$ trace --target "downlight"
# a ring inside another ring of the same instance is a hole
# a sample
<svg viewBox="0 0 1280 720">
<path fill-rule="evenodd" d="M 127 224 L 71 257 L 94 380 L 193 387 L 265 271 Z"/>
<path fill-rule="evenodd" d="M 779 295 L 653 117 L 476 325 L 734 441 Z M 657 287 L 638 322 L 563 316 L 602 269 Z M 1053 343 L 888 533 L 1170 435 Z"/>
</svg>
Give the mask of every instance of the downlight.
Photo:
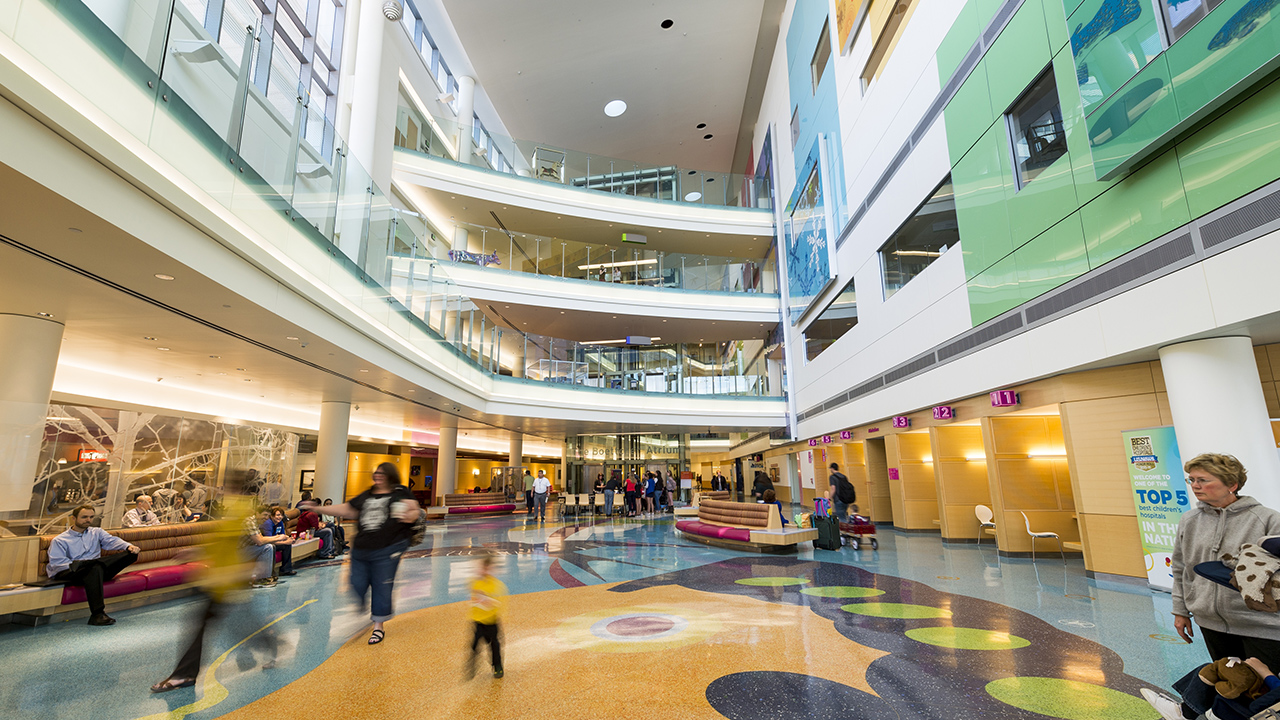
<svg viewBox="0 0 1280 720">
<path fill-rule="evenodd" d="M 610 117 L 617 117 L 623 114 L 627 109 L 626 101 L 620 100 L 613 100 L 606 104 L 604 108 L 605 114 Z"/>
</svg>

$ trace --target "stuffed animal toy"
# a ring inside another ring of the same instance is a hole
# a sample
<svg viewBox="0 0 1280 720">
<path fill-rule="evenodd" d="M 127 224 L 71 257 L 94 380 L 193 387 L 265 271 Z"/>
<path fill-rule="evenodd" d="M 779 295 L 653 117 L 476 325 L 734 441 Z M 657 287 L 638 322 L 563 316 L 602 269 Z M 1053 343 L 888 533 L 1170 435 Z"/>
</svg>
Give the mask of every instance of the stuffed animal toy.
<svg viewBox="0 0 1280 720">
<path fill-rule="evenodd" d="M 1221 659 L 1211 664 L 1205 665 L 1199 672 L 1200 681 L 1213 686 L 1220 696 L 1229 699 L 1245 698 L 1252 701 L 1264 694 L 1267 690 L 1262 678 L 1250 667 L 1238 658 L 1230 657 Z"/>
</svg>

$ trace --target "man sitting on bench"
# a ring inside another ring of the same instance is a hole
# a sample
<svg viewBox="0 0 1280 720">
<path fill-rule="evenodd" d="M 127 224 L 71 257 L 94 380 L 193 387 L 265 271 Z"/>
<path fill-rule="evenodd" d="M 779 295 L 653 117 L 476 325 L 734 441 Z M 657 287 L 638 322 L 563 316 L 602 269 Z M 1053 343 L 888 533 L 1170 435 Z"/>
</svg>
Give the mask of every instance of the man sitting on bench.
<svg viewBox="0 0 1280 720">
<path fill-rule="evenodd" d="M 51 542 L 48 551 L 47 573 L 49 578 L 84 588 L 91 614 L 88 624 L 96 626 L 112 625 L 117 621 L 105 614 L 104 585 L 137 559 L 141 549 L 92 525 L 96 512 L 91 505 L 80 505 L 72 511 L 73 526 L 57 536 Z M 125 550 L 129 551 L 103 558 L 102 551 Z"/>
</svg>

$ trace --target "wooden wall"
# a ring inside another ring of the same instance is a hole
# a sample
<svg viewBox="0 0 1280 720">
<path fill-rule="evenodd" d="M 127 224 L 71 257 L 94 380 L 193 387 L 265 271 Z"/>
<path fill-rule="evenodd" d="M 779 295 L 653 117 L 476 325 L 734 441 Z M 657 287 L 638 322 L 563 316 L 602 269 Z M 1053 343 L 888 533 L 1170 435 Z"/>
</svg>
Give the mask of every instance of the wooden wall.
<svg viewBox="0 0 1280 720">
<path fill-rule="evenodd" d="M 895 434 L 886 437 L 885 444 L 889 465 L 888 479 L 895 527 L 907 530 L 939 531 L 939 512 L 936 480 L 934 474 L 929 431 L 920 431 Z"/>
<path fill-rule="evenodd" d="M 864 443 L 865 462 L 869 486 L 872 512 L 870 516 L 873 522 L 886 523 L 895 523 L 894 507 L 891 501 L 891 494 L 888 470 L 889 466 L 886 449 L 886 442 L 884 438 L 868 438 Z"/>
<path fill-rule="evenodd" d="M 869 517 L 873 517 L 874 497 L 869 484 L 864 442 L 842 444 L 844 461 L 841 465 L 841 470 L 848 478 L 855 489 L 860 514 Z"/>
<path fill-rule="evenodd" d="M 943 539 L 978 540 L 980 527 L 975 514 L 975 506 L 981 504 L 990 507 L 992 503 L 987 468 L 982 429 L 980 425 L 934 427 L 929 429 L 933 457 L 942 535 Z"/>
<path fill-rule="evenodd" d="M 1032 552 L 1031 540 L 1021 513 L 1025 512 L 1032 530 L 1057 532 L 1063 541 L 1080 541 L 1073 491 L 1065 450 L 1061 422 L 1058 416 L 1003 416 L 982 418 L 982 428 L 987 459 L 988 477 L 1000 550 L 1017 553 Z M 1057 544 L 1051 540 L 1037 542 L 1036 552 L 1057 552 Z M 1061 454 L 1061 457 L 1029 457 L 1037 454 Z"/>
</svg>

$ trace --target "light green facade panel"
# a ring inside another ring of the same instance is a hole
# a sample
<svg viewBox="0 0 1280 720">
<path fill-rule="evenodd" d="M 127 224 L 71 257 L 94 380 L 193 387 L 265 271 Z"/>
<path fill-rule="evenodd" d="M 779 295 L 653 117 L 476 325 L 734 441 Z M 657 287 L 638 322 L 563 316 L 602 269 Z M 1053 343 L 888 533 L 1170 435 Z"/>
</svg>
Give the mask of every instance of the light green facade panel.
<svg viewBox="0 0 1280 720">
<path fill-rule="evenodd" d="M 990 129 L 954 167 L 952 173 L 957 219 L 959 227 L 966 277 L 973 277 L 1012 251 L 1006 202 L 1006 184 L 1012 180 L 1003 173 L 1002 155 L 1008 152 L 1005 147 L 1006 137 L 1004 125 L 999 123 Z"/>
<path fill-rule="evenodd" d="M 1172 90 L 1166 56 L 1160 56 L 1148 65 L 1105 103 L 1088 116 L 1088 130 L 1095 170 L 1101 178 L 1171 131 L 1181 120 Z"/>
<path fill-rule="evenodd" d="M 1028 301 L 1063 284 L 1090 270 L 1082 224 L 1078 213 L 1074 213 L 1014 252 L 1017 267 L 1018 291 L 1022 302 Z"/>
<path fill-rule="evenodd" d="M 1003 114 L 1046 67 L 1051 59 L 1042 3 L 1033 0 L 1022 5 L 989 49 L 984 57 L 993 109 L 998 113 Z"/>
<path fill-rule="evenodd" d="M 1068 43 L 1069 39 L 1063 2 L 1059 0 L 1042 0 L 1047 33 L 1049 40 L 1051 54 L 1056 54 Z"/>
<path fill-rule="evenodd" d="M 967 288 L 971 312 L 972 324 L 978 325 L 1000 314 L 1021 304 L 1023 300 L 1019 291 L 1017 265 L 1014 256 L 1010 255 L 968 281 Z"/>
<path fill-rule="evenodd" d="M 1260 90 L 1177 146 L 1177 153 L 1191 216 L 1199 217 L 1280 177 L 1280 81 L 1275 81 Z"/>
<path fill-rule="evenodd" d="M 1011 240 L 1015 248 L 1022 245 L 1077 209 L 1079 205 L 1076 195 L 1073 172 L 1068 155 L 1063 155 L 1028 183 L 1020 190 L 1011 182 L 1006 188 Z M 1012 179 L 1011 156 L 1006 152 L 1004 174 Z"/>
<path fill-rule="evenodd" d="M 992 109 L 984 66 L 980 63 L 945 108 L 945 126 L 951 162 L 953 166 L 995 122 L 995 115 Z"/>
<path fill-rule="evenodd" d="M 968 0 L 941 43 L 936 55 L 940 83 L 945 85 L 955 71 L 966 54 L 977 40 L 981 32 L 978 22 L 977 0 Z"/>
<path fill-rule="evenodd" d="M 1146 0 L 1084 0 L 1068 18 L 1067 27 L 1071 29 L 1078 83 L 1086 115 L 1091 115 L 1095 109 L 1120 89 L 1163 50 L 1155 8 Z"/>
<path fill-rule="evenodd" d="M 1226 0 L 1173 45 L 1166 53 L 1181 117 L 1189 118 L 1230 88 L 1262 68 L 1272 67 L 1280 50 L 1280 3 L 1263 0 Z"/>
<path fill-rule="evenodd" d="M 1079 95 L 1075 88 L 1075 66 L 1069 48 L 1057 53 L 1054 59 L 1054 68 L 1068 146 L 1068 154 L 1072 168 L 1077 198 L 1082 205 L 1114 185 L 1115 181 L 1097 181 L 1095 173 L 1087 126 Z"/>
<path fill-rule="evenodd" d="M 1177 160 L 1176 153 L 1170 151 L 1152 161 L 1082 208 L 1081 213 L 1090 267 L 1096 268 L 1188 222 L 1190 217 Z"/>
</svg>

